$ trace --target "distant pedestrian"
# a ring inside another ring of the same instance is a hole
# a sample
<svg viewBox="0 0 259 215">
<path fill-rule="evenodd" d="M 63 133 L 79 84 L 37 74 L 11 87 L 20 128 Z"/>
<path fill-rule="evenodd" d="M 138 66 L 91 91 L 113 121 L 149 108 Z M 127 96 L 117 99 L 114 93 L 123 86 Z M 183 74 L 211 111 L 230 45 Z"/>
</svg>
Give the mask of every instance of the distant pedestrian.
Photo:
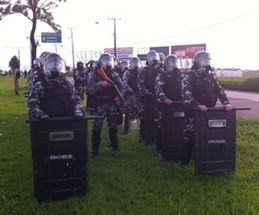
<svg viewBox="0 0 259 215">
<path fill-rule="evenodd" d="M 14 68 L 13 73 L 14 83 L 15 91 L 15 95 L 19 95 L 19 89 L 20 91 L 19 82 L 19 78 L 21 77 L 20 66 L 18 65 Z"/>
<path fill-rule="evenodd" d="M 27 78 L 28 74 L 27 70 L 25 69 L 23 73 L 24 78 Z"/>
</svg>

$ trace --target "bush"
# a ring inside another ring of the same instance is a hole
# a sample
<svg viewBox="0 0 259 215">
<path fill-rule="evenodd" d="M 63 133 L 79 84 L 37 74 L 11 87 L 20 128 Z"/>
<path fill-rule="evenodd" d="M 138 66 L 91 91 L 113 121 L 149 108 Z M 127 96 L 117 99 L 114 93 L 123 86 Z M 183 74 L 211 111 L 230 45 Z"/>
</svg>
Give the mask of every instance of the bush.
<svg viewBox="0 0 259 215">
<path fill-rule="evenodd" d="M 252 76 L 254 77 L 218 77 L 218 79 L 222 86 L 226 89 L 233 90 L 246 91 L 255 92 L 259 92 L 259 77 L 255 76 L 257 77 Z"/>
</svg>

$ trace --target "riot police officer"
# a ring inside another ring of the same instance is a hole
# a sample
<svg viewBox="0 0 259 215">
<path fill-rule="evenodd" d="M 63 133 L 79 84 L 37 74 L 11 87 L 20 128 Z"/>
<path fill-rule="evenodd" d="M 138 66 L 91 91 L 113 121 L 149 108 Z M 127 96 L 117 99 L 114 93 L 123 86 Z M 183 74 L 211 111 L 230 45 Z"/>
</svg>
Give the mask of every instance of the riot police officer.
<svg viewBox="0 0 259 215">
<path fill-rule="evenodd" d="M 88 94 L 94 97 L 96 103 L 95 114 L 97 116 L 103 116 L 104 118 L 99 118 L 95 119 L 93 128 L 92 133 L 92 149 L 91 156 L 94 157 L 99 154 L 99 148 L 101 140 L 101 130 L 103 125 L 104 119 L 106 119 L 108 124 L 110 141 L 112 147 L 115 152 L 119 151 L 119 145 L 117 131 L 118 133 L 117 122 L 118 112 L 121 105 L 121 99 L 118 95 L 117 87 L 118 90 L 122 90 L 122 82 L 117 72 L 114 71 L 113 64 L 113 59 L 110 54 L 106 53 L 102 53 L 98 61 L 98 67 L 90 72 L 88 76 L 87 87 Z"/>
<path fill-rule="evenodd" d="M 44 78 L 36 83 L 29 93 L 28 103 L 29 109 L 29 114 L 31 118 L 35 118 L 45 120 L 50 117 L 69 116 L 73 116 L 77 118 L 83 117 L 85 113 L 81 100 L 76 94 L 73 85 L 66 79 L 64 75 L 66 71 L 65 62 L 59 55 L 55 53 L 51 53 L 44 61 L 43 67 L 44 69 Z"/>
<path fill-rule="evenodd" d="M 116 67 L 116 71 L 119 75 L 122 80 L 123 75 L 125 72 L 129 67 L 129 62 L 127 60 L 123 60 L 117 64 Z"/>
<path fill-rule="evenodd" d="M 89 94 L 87 88 L 88 75 L 93 71 L 95 71 L 98 67 L 98 62 L 94 60 L 90 60 L 90 61 L 86 63 L 86 96 L 87 94 L 86 100 L 87 98 L 86 103 L 86 107 L 89 109 L 95 109 L 96 107 L 95 102 L 95 98 L 94 96 Z M 90 112 L 93 113 L 93 111 Z"/>
<path fill-rule="evenodd" d="M 184 131 L 185 138 L 184 155 L 182 162 L 183 165 L 187 165 L 191 158 L 192 149 L 194 142 L 193 136 L 194 128 L 194 119 L 192 113 L 192 108 L 197 108 L 201 111 L 207 111 L 209 107 L 214 107 L 219 99 L 224 106 L 226 110 L 232 110 L 232 106 L 223 88 L 218 81 L 211 65 L 211 58 L 209 53 L 205 51 L 199 51 L 194 56 L 192 70 L 186 73 L 182 80 L 182 93 L 184 104 L 186 105 L 188 116 L 188 122 Z"/>
<path fill-rule="evenodd" d="M 125 92 L 126 101 L 127 105 L 124 120 L 124 134 L 128 134 L 130 131 L 131 120 L 136 119 L 140 114 L 142 109 L 143 112 L 143 108 L 141 104 L 140 99 L 139 92 L 137 84 L 138 78 L 138 74 L 140 70 L 141 65 L 140 63 L 140 59 L 137 57 L 133 57 L 129 62 L 129 67 L 125 72 L 122 78 L 123 82 L 123 88 Z"/>
<path fill-rule="evenodd" d="M 84 99 L 84 95 L 86 87 L 87 72 L 82 61 L 78 61 L 80 62 L 77 62 L 77 66 L 73 73 L 74 83 L 75 89 L 78 94 L 82 100 Z"/>
<path fill-rule="evenodd" d="M 160 114 L 159 105 L 156 98 L 155 93 L 155 80 L 158 75 L 163 69 L 160 63 L 160 58 L 158 52 L 151 50 L 147 55 L 147 65 L 139 72 L 138 79 L 138 85 L 139 91 L 144 107 L 143 116 L 141 116 L 140 127 L 140 138 L 147 144 L 151 144 L 155 141 L 157 146 L 161 140 L 161 132 L 159 123 L 160 119 Z"/>
<path fill-rule="evenodd" d="M 159 73 L 156 79 L 156 83 L 155 87 L 156 91 L 156 97 L 159 103 L 163 105 L 161 106 L 162 112 L 162 125 L 161 123 L 162 128 L 160 129 L 163 129 L 166 125 L 167 127 L 172 126 L 166 124 L 168 116 L 167 116 L 169 112 L 170 114 L 170 109 L 173 105 L 175 106 L 179 104 L 182 100 L 182 96 L 181 83 L 182 77 L 183 77 L 180 69 L 179 68 L 179 60 L 176 55 L 171 54 L 167 56 L 164 61 L 164 71 Z M 157 151 L 161 153 L 162 147 L 162 146 L 161 142 L 158 142 L 157 147 Z M 172 103 L 175 102 L 174 104 Z M 166 129 L 169 130 L 171 129 Z"/>
<path fill-rule="evenodd" d="M 40 59 L 39 58 L 35 58 L 33 61 L 32 69 L 30 70 L 29 75 L 29 87 L 33 87 L 35 84 L 36 83 L 44 78 L 44 74 L 43 69 L 41 65 Z"/>
<path fill-rule="evenodd" d="M 182 76 L 183 76 L 180 69 L 179 68 L 179 60 L 177 56 L 172 54 L 173 55 L 168 55 L 165 59 L 164 64 L 165 70 L 162 72 L 158 74 L 156 81 L 156 95 L 159 102 L 165 104 L 163 105 L 170 106 L 173 102 L 174 101 L 181 101 L 182 99 L 181 84 Z"/>
</svg>

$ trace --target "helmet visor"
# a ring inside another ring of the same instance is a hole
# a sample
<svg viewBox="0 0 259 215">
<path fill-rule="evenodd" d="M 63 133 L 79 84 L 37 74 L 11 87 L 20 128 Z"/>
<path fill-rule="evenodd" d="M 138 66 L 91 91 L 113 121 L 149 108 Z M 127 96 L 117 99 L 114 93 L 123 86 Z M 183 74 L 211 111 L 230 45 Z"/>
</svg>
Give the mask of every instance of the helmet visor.
<svg viewBox="0 0 259 215">
<path fill-rule="evenodd" d="M 202 67 L 210 66 L 210 58 L 203 58 L 198 60 L 198 64 L 201 68 Z"/>
</svg>

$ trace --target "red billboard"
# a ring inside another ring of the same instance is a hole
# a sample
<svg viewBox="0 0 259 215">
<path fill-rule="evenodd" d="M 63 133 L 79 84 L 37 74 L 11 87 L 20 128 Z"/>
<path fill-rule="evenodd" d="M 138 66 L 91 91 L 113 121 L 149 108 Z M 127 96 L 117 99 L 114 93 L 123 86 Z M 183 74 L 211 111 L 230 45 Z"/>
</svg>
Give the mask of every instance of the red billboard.
<svg viewBox="0 0 259 215">
<path fill-rule="evenodd" d="M 117 58 L 120 60 L 130 60 L 133 56 L 133 47 L 124 47 L 120 48 L 117 48 L 116 50 Z M 109 54 L 114 55 L 114 48 L 105 48 L 104 51 L 106 53 L 111 53 Z"/>
<path fill-rule="evenodd" d="M 171 54 L 175 54 L 177 56 L 182 59 L 189 58 L 193 58 L 194 54 L 199 51 L 206 51 L 206 44 L 190 44 L 188 45 L 179 45 L 171 46 Z"/>
</svg>

